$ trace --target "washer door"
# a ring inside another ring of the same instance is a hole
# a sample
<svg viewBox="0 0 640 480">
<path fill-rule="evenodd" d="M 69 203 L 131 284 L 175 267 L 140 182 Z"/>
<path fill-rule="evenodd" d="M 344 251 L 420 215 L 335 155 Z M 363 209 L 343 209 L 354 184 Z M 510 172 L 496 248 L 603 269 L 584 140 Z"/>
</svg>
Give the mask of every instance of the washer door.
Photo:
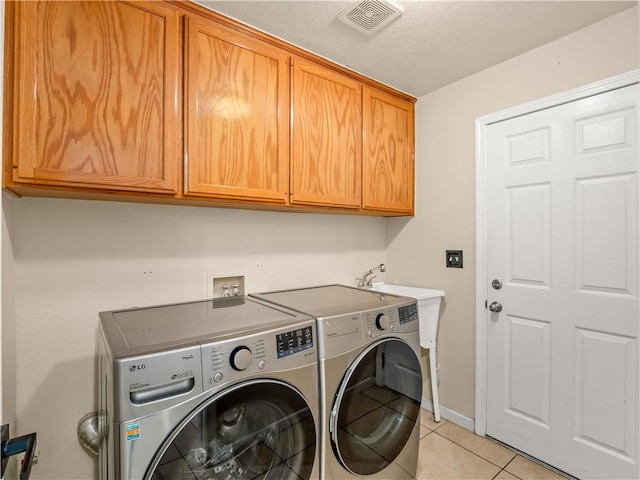
<svg viewBox="0 0 640 480">
<path fill-rule="evenodd" d="M 300 392 L 285 383 L 271 380 L 257 380 L 237 385 L 210 398 L 187 417 L 161 447 L 144 479 L 157 480 L 194 480 L 198 479 L 217 480 L 271 479 L 309 479 L 315 459 L 316 445 L 316 430 L 311 410 Z"/>
<path fill-rule="evenodd" d="M 419 416 L 422 391 L 422 379 L 419 359 L 409 345 L 398 339 L 387 339 L 370 346 L 357 357 L 346 373 L 335 398 L 330 418 L 330 432 L 334 452 L 344 467 L 352 473 L 360 475 L 371 475 L 379 472 L 392 463 L 404 448 L 411 435 Z"/>
</svg>

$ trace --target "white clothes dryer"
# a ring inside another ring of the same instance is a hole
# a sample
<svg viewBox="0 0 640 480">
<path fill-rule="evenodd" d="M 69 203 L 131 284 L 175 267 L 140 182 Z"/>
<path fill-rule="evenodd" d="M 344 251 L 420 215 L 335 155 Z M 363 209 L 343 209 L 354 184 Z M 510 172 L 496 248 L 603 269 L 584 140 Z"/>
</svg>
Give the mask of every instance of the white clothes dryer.
<svg viewBox="0 0 640 480">
<path fill-rule="evenodd" d="M 223 299 L 99 313 L 99 401 L 102 418 L 99 475 L 100 480 L 237 480 L 260 479 L 306 480 L 319 479 L 317 339 L 315 320 L 308 316 L 246 297 Z"/>
<path fill-rule="evenodd" d="M 318 323 L 321 417 L 320 439 L 322 447 L 320 473 L 323 480 L 360 478 L 393 480 L 416 476 L 420 424 L 419 419 L 422 394 L 422 374 L 420 356 L 418 311 L 415 299 L 338 285 L 327 285 L 318 287 L 254 294 L 257 298 L 315 316 Z"/>
</svg>

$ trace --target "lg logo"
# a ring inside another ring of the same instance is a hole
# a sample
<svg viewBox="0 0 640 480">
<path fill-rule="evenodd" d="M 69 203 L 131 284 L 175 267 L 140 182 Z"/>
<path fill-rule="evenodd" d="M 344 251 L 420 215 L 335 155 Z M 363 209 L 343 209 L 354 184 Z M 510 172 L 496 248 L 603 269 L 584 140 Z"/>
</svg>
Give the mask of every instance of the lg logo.
<svg viewBox="0 0 640 480">
<path fill-rule="evenodd" d="M 131 372 L 135 372 L 140 370 L 144 370 L 146 367 L 146 365 L 144 364 L 140 364 L 138 365 L 132 365 L 129 367 L 129 371 Z"/>
</svg>

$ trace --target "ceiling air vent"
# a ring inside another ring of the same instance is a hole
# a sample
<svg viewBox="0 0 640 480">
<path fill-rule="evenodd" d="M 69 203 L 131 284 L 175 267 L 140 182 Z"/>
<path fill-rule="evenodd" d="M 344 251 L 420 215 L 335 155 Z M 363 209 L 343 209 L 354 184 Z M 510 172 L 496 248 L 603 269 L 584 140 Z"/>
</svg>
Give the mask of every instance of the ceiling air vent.
<svg viewBox="0 0 640 480">
<path fill-rule="evenodd" d="M 350 6 L 341 12 L 337 18 L 347 24 L 361 32 L 368 35 L 372 35 L 401 15 L 402 11 L 397 7 L 386 1 L 382 0 L 365 0 L 353 6 Z"/>
</svg>

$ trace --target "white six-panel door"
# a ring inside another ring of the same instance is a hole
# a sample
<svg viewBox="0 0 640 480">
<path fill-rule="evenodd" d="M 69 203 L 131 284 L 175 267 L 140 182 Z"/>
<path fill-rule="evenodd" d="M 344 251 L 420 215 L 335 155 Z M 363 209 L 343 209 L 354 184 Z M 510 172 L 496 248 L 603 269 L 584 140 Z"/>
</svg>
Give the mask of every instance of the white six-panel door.
<svg viewBox="0 0 640 480">
<path fill-rule="evenodd" d="M 486 434 L 580 478 L 639 479 L 638 458 L 639 403 L 638 394 L 638 338 L 640 319 L 638 304 L 639 240 L 638 181 L 638 85 L 634 85 L 489 125 L 486 131 L 486 210 L 487 300 L 497 312 L 486 311 Z M 497 290 L 490 285 L 494 278 L 503 285 Z"/>
</svg>

